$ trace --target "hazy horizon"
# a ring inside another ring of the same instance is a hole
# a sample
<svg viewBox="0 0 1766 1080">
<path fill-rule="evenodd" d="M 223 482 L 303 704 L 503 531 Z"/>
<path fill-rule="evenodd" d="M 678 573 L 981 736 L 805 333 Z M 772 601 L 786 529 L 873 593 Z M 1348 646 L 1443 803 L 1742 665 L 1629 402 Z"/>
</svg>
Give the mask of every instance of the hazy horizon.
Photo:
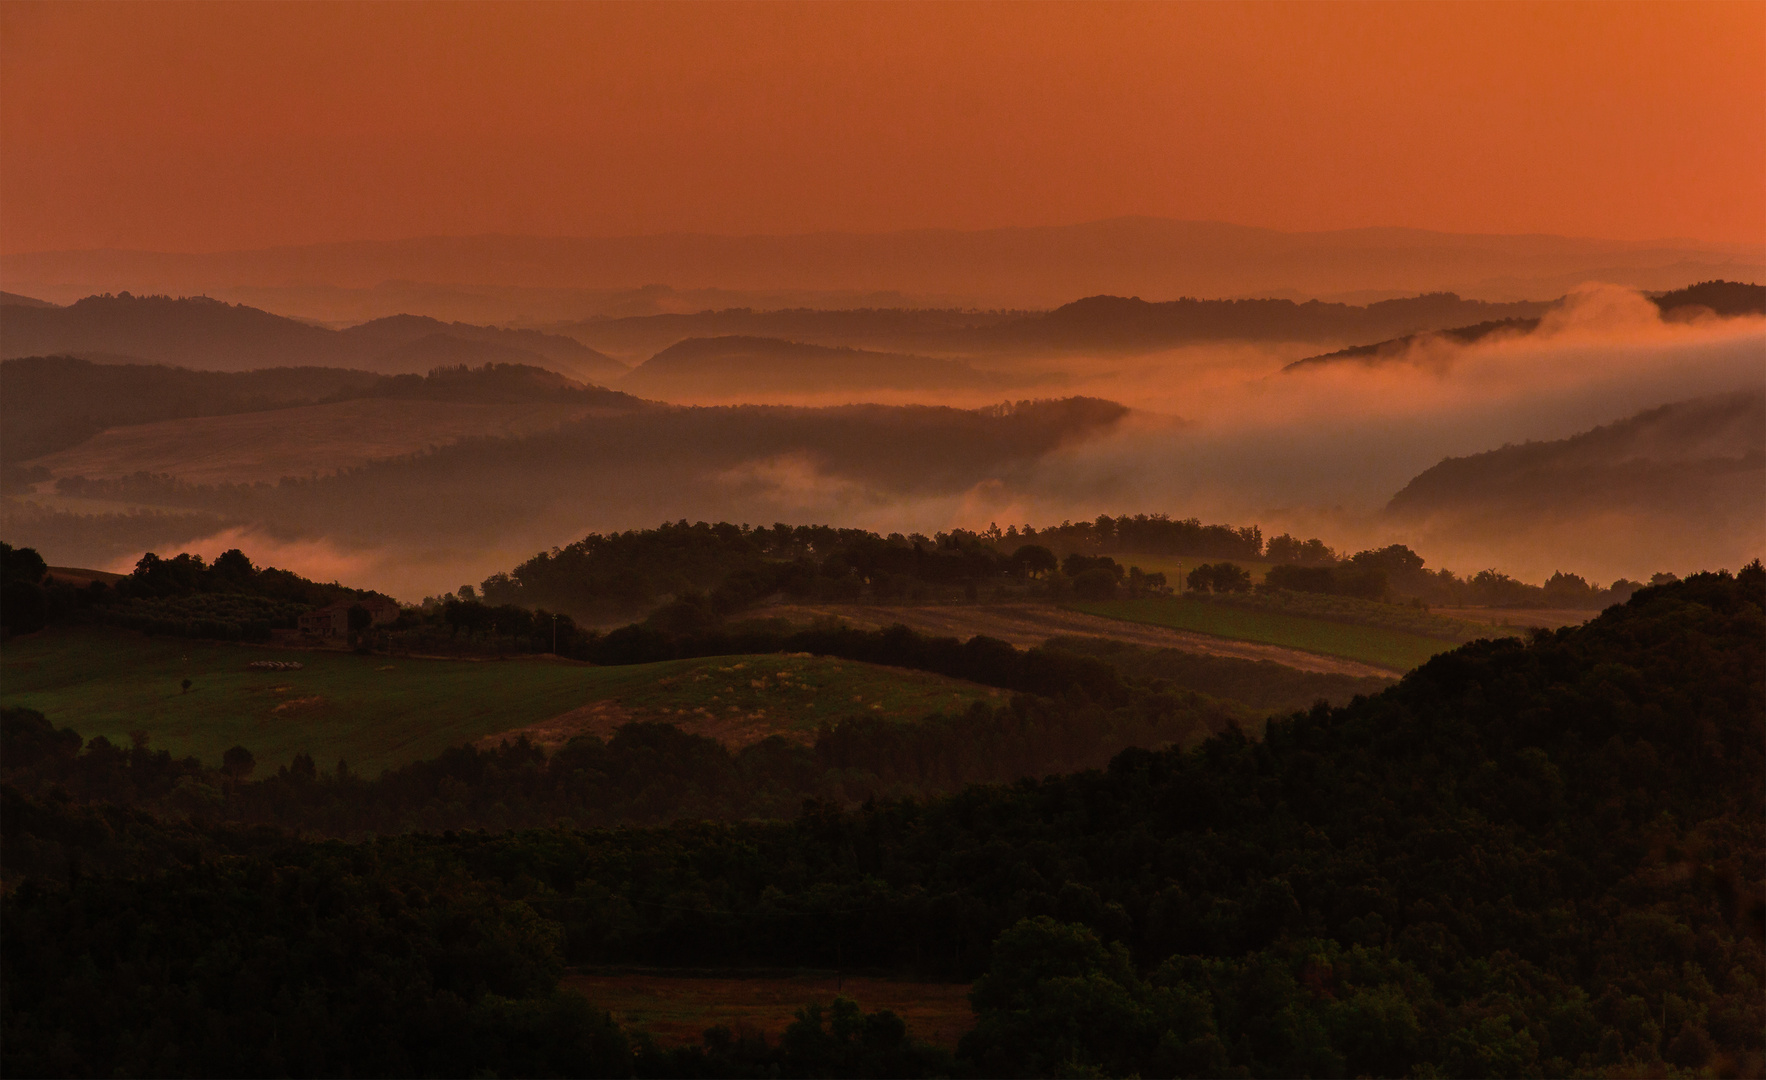
<svg viewBox="0 0 1766 1080">
<path fill-rule="evenodd" d="M 0 315 L 9 358 L 60 353 L 242 375 L 127 375 L 46 368 L 13 414 L 7 512 L 120 566 L 148 544 L 254 542 L 266 560 L 351 574 L 409 597 L 498 569 L 587 532 L 687 519 L 828 521 L 898 532 L 1155 511 L 1316 535 L 1339 548 L 1409 541 L 1435 566 L 1617 577 L 1746 554 L 1766 537 L 1720 495 L 1755 466 L 1750 444 L 1709 451 L 1683 430 L 1612 450 L 1601 471 L 1703 469 L 1697 480 L 1602 483 L 1594 503 L 1566 490 L 1562 522 L 1532 503 L 1491 499 L 1544 485 L 1531 464 L 1436 499 L 1430 518 L 1394 519 L 1385 503 L 1443 460 L 1568 439 L 1666 405 L 1761 387 L 1766 343 L 1756 309 L 1659 311 L 1646 296 L 1712 281 L 1766 283 L 1765 8 L 1743 5 L 654 6 L 249 6 L 0 4 L 0 290 L 62 305 L 94 294 L 209 296 L 256 311 L 115 305 Z M 539 368 L 667 406 L 594 398 L 487 373 L 493 364 Z M 1130 409 L 1109 421 L 1072 403 L 1007 420 L 985 410 L 1002 402 L 1084 397 Z M 374 383 L 460 366 L 482 370 L 482 384 Z M 1404 340 L 1377 358 L 1286 370 L 1296 360 Z M 258 379 L 244 373 L 304 365 L 369 373 Z M 170 478 L 123 498 L 117 485 L 139 472 Z M 301 481 L 254 496 L 224 486 Z"/>
<path fill-rule="evenodd" d="M 924 533 L 1154 512 L 1317 537 L 1344 552 L 1406 542 L 1435 566 L 1465 574 L 1492 567 L 1536 582 L 1560 570 L 1602 581 L 1746 561 L 1766 540 L 1759 523 L 1737 518 L 1710 534 L 1641 522 L 1616 531 L 1589 507 L 1492 530 L 1388 519 L 1381 509 L 1407 482 L 1444 459 L 1484 453 L 1512 444 L 1561 440 L 1669 403 L 1763 386 L 1758 358 L 1766 354 L 1766 317 L 1664 320 L 1654 305 L 1631 290 L 1605 285 L 1576 292 L 1533 333 L 1465 344 L 1429 337 L 1377 364 L 1348 362 L 1283 371 L 1288 363 L 1319 348 L 1301 343 L 1233 341 L 1109 354 L 1070 353 L 1005 368 L 1039 375 L 1027 397 L 1084 395 L 1133 405 L 1123 422 L 1058 439 L 1023 457 L 1004 456 L 926 488 L 902 475 L 870 473 L 820 435 L 788 436 L 764 450 L 736 432 L 706 435 L 702 456 L 673 462 L 637 445 L 626 451 L 629 482 L 586 471 L 574 452 L 550 467 L 481 478 L 482 466 L 456 452 L 458 482 L 443 472 L 399 482 L 440 500 L 455 482 L 462 497 L 498 499 L 498 526 L 429 523 L 409 530 L 358 505 L 371 489 L 336 487 L 319 518 L 274 517 L 224 528 L 175 546 L 211 556 L 236 545 L 263 562 L 326 578 L 343 577 L 412 600 L 482 578 L 589 532 L 641 528 L 675 518 L 819 524 Z M 240 443 L 250 432 L 224 417 L 123 428 L 42 460 L 56 476 L 124 477 L 139 468 L 202 483 L 272 481 L 304 452 L 300 442 Z M 402 420 L 416 441 L 314 460 L 318 471 L 367 468 L 375 462 L 483 433 L 529 441 L 570 416 L 532 406 L 466 406 L 498 428 L 422 410 Z M 1000 400 L 998 392 L 907 388 L 891 392 L 724 392 L 707 401 L 824 408 L 854 401 L 951 404 L 970 409 Z M 322 428 L 296 426 L 249 439 L 316 439 Z M 329 433 L 311 447 L 335 455 L 349 438 Z M 112 556 L 101 568 L 126 572 L 140 552 Z M 269 423 L 298 411 L 249 414 Z M 360 417 L 394 417 L 390 403 Z M 240 471 L 259 454 L 267 471 Z"/>
<path fill-rule="evenodd" d="M 1182 297 L 1311 299 L 1356 302 L 1433 292 L 1497 301 L 1551 299 L 1592 280 L 1644 289 L 1669 289 L 1707 278 L 1766 279 L 1766 244 L 1673 239 L 1619 240 L 1564 235 L 1464 233 L 1399 226 L 1301 230 L 1135 215 L 1058 225 L 971 229 L 935 228 L 780 233 L 538 234 L 428 235 L 386 240 L 359 239 L 201 252 L 104 248 L 0 253 L 0 289 L 60 304 L 105 292 L 211 296 L 334 324 L 403 313 L 533 324 L 628 311 L 698 311 L 716 307 L 801 307 L 1048 308 L 1085 296 L 1111 293 L 1159 301 Z"/>
</svg>

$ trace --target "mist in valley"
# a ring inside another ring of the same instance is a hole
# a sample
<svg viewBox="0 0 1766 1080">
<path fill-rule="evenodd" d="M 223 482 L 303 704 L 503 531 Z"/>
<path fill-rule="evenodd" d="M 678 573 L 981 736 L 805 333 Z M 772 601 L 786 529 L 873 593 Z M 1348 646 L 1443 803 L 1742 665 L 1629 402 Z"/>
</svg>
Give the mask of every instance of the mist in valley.
<svg viewBox="0 0 1766 1080">
<path fill-rule="evenodd" d="M 1013 516 L 1078 518 L 1124 505 L 1173 505 L 1205 518 L 1259 522 L 1267 533 L 1285 530 L 1323 537 L 1335 547 L 1355 549 L 1392 542 L 1410 542 L 1432 562 L 1464 572 L 1494 566 L 1534 579 L 1563 568 L 1603 578 L 1698 565 L 1741 565 L 1766 546 L 1766 527 L 1752 498 L 1715 528 L 1705 521 L 1640 520 L 1628 529 L 1584 528 L 1572 517 L 1542 531 L 1537 521 L 1486 521 L 1472 534 L 1387 519 L 1382 508 L 1413 477 L 1442 460 L 1523 442 L 1559 440 L 1664 403 L 1766 386 L 1766 321 L 1751 319 L 1666 322 L 1634 291 L 1587 288 L 1532 335 L 1488 339 L 1469 346 L 1428 339 L 1401 357 L 1374 364 L 1351 361 L 1284 371 L 1295 350 L 1247 346 L 1180 350 L 1116 365 L 1077 386 L 1154 414 L 1046 462 Z M 1766 451 L 1766 431 L 1755 425 L 1712 456 L 1740 459 Z"/>
<path fill-rule="evenodd" d="M 1766 549 L 1766 507 L 1761 507 L 1763 426 L 1744 414 L 1717 445 L 1675 444 L 1626 449 L 1602 468 L 1644 461 L 1696 463 L 1723 476 L 1621 484 L 1601 500 L 1578 499 L 1573 477 L 1558 500 L 1538 496 L 1523 504 L 1435 502 L 1426 513 L 1393 513 L 1386 504 L 1414 478 L 1442 462 L 1517 444 L 1558 441 L 1668 403 L 1766 387 L 1766 319 L 1663 315 L 1635 290 L 1589 285 L 1547 313 L 1533 333 L 1494 334 L 1469 345 L 1425 334 L 1390 356 L 1289 366 L 1321 349 L 1317 342 L 1220 342 L 1145 353 L 1075 353 L 992 362 L 1060 404 L 1000 406 L 997 388 L 914 386 L 914 368 L 892 390 L 790 392 L 792 371 L 772 372 L 774 390 L 746 395 L 761 404 L 702 407 L 596 398 L 597 406 L 504 403 L 472 422 L 420 412 L 420 402 L 359 400 L 319 409 L 357 408 L 345 422 L 391 433 L 395 415 L 417 435 L 389 457 L 342 460 L 343 471 L 276 485 L 276 442 L 253 471 L 239 472 L 239 448 L 187 467 L 181 483 L 127 481 L 129 461 L 165 461 L 244 436 L 241 423 L 279 425 L 292 410 L 214 419 L 234 435 L 203 435 L 186 421 L 119 430 L 174 448 L 169 457 L 95 439 L 47 458 L 63 475 L 110 476 L 109 488 L 61 485 L 70 498 L 44 500 L 59 512 L 107 513 L 120 526 L 145 510 L 173 515 L 156 547 L 215 555 L 231 546 L 312 577 L 356 581 L 409 600 L 449 590 L 586 535 L 679 520 L 820 523 L 910 534 L 1083 520 L 1102 514 L 1163 513 L 1320 538 L 1343 553 L 1400 542 L 1414 547 L 1432 566 L 1466 574 L 1490 567 L 1536 582 L 1561 569 L 1599 582 L 1744 563 Z M 125 572 L 147 546 L 129 546 L 126 529 L 109 541 L 93 531 L 63 557 Z"/>
<path fill-rule="evenodd" d="M 0 3 L 0 1076 L 1765 1076 L 1766 793 L 1766 4 L 928 3 Z"/>
</svg>

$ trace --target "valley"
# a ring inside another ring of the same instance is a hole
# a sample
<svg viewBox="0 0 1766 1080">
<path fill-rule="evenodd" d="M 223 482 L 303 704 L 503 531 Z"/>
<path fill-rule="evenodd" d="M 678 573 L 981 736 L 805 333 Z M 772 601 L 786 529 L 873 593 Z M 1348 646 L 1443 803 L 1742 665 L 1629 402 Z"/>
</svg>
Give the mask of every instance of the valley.
<svg viewBox="0 0 1766 1080">
<path fill-rule="evenodd" d="M 1706 1078 L 1766 1077 L 1766 4 L 1695 0 L 1606 3 L 484 3 L 0 2 L 0 1077 L 949 1078 Z"/>
</svg>

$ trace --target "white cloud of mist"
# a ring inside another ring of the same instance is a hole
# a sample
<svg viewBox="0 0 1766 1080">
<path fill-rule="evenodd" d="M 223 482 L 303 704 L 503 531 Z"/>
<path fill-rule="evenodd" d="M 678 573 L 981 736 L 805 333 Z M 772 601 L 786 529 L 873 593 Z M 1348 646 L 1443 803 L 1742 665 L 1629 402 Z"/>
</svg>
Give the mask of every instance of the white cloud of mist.
<svg viewBox="0 0 1766 1080">
<path fill-rule="evenodd" d="M 1600 578 L 1709 567 L 1720 552 L 1757 552 L 1766 547 L 1766 523 L 1733 523 L 1729 537 L 1689 536 L 1670 522 L 1567 522 L 1513 531 L 1512 543 L 1466 540 L 1384 520 L 1378 512 L 1410 479 L 1449 456 L 1465 456 L 1524 441 L 1561 439 L 1668 402 L 1766 384 L 1766 319 L 1663 321 L 1652 303 L 1632 290 L 1592 285 L 1577 292 L 1530 335 L 1497 335 L 1468 346 L 1429 336 L 1401 356 L 1372 365 L 1353 361 L 1281 370 L 1305 348 L 1237 344 L 1186 348 L 1148 356 L 1063 363 L 1095 372 L 1065 388 L 1129 403 L 1141 411 L 1112 435 L 1060 451 L 955 495 L 908 499 L 825 474 L 807 455 L 761 462 L 737 470 L 753 520 L 828 521 L 889 531 L 1054 522 L 1126 512 L 1162 512 L 1317 536 L 1342 549 L 1409 541 L 1434 564 L 1468 572 L 1493 565 L 1536 581 L 1559 568 Z"/>
<path fill-rule="evenodd" d="M 769 513 L 920 530 L 1031 520 L 1038 523 L 1143 508 L 1223 520 L 1292 522 L 1297 527 L 1343 530 L 1372 528 L 1366 520 L 1412 477 L 1448 456 L 1474 454 L 1513 442 L 1560 439 L 1670 401 L 1766 383 L 1766 319 L 1664 323 L 1650 301 L 1630 289 L 1592 285 L 1576 292 L 1531 335 L 1494 337 L 1469 346 L 1426 336 L 1398 358 L 1371 365 L 1352 361 L 1281 370 L 1308 347 L 1234 344 L 1201 346 L 1130 358 L 1061 359 L 1059 365 L 1093 371 L 1060 388 L 1126 402 L 1141 412 L 1112 436 L 1052 454 L 1029 468 L 983 482 L 966 494 L 908 501 L 820 471 L 813 457 L 799 454 L 749 463 L 723 476 L 751 500 L 757 520 Z"/>
<path fill-rule="evenodd" d="M 1707 567 L 1715 552 L 1759 553 L 1766 548 L 1766 522 L 1734 522 L 1735 536 L 1681 536 L 1674 522 L 1605 522 L 1601 544 L 1588 545 L 1582 523 L 1566 523 L 1513 544 L 1450 543 L 1440 534 L 1422 536 L 1381 519 L 1378 512 L 1411 478 L 1449 456 L 1466 456 L 1518 442 L 1564 438 L 1668 402 L 1766 384 L 1766 319 L 1663 321 L 1649 300 L 1630 290 L 1595 285 L 1578 291 L 1532 335 L 1501 335 L 1468 345 L 1428 337 L 1397 358 L 1373 364 L 1349 361 L 1282 371 L 1294 351 L 1245 347 L 1185 349 L 1119 363 L 1081 388 L 1189 422 L 1180 427 L 1145 416 L 1113 435 L 1046 458 L 1030 475 L 981 491 L 959 507 L 963 525 L 1084 518 L 1127 510 L 1159 510 L 1211 520 L 1262 524 L 1267 535 L 1288 529 L 1348 549 L 1391 542 L 1413 542 L 1433 564 L 1467 571 L 1494 565 L 1535 580 L 1559 568 L 1604 578 Z"/>
</svg>

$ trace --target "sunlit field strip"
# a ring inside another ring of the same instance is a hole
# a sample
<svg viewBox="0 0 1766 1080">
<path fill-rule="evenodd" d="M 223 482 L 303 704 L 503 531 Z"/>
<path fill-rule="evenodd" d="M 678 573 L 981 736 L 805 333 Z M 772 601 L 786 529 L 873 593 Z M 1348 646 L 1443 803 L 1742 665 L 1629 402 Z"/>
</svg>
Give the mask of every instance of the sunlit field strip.
<svg viewBox="0 0 1766 1080">
<path fill-rule="evenodd" d="M 1070 607 L 1090 614 L 1227 638 L 1288 647 L 1357 660 L 1402 672 L 1417 666 L 1438 653 L 1456 647 L 1456 643 L 1391 630 L 1228 606 L 1186 597 L 1152 599 L 1073 602 Z"/>
</svg>

